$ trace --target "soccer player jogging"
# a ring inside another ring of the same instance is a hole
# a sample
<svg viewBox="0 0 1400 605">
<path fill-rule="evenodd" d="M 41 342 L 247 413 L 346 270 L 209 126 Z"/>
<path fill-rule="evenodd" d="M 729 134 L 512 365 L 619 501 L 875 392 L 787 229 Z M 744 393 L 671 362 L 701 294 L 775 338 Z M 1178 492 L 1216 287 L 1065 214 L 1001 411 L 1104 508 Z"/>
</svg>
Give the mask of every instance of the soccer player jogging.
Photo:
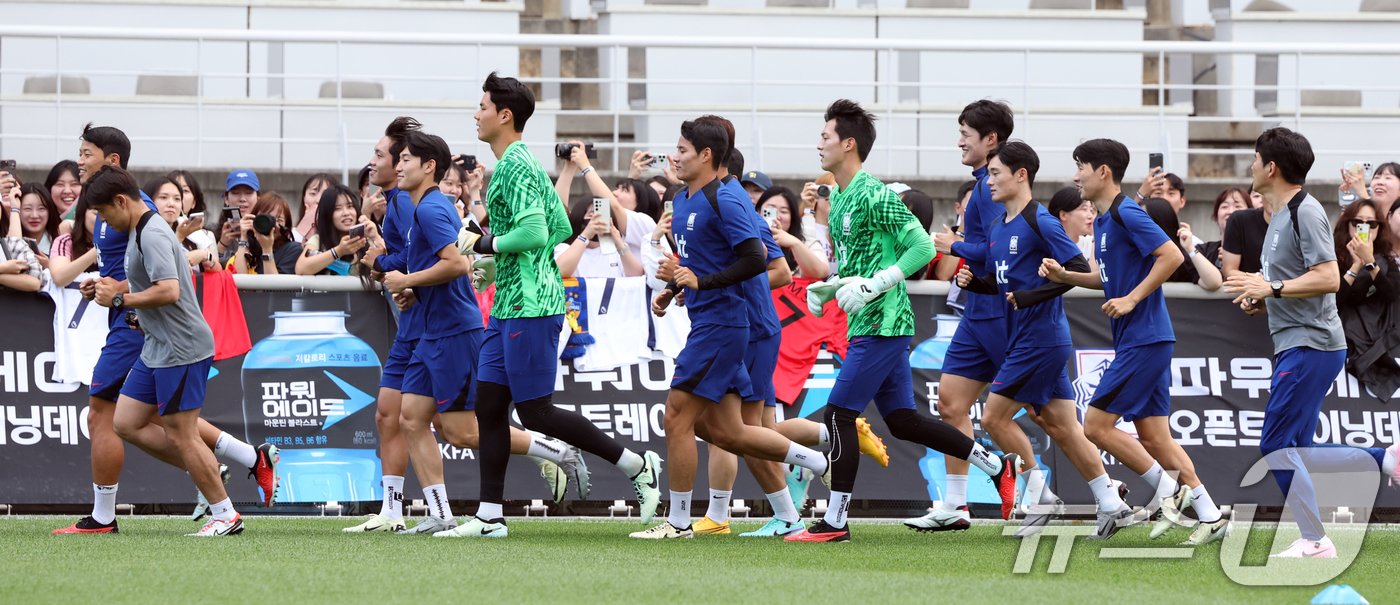
<svg viewBox="0 0 1400 605">
<path fill-rule="evenodd" d="M 1251 172 L 1254 191 L 1262 195 L 1272 215 L 1261 255 L 1261 273 L 1231 275 L 1224 283 L 1225 291 L 1238 295 L 1234 302 L 1251 316 L 1266 311 L 1275 354 L 1273 376 L 1259 445 L 1299 527 L 1302 537 L 1272 558 L 1336 558 L 1337 552 L 1322 524 L 1309 469 L 1352 473 L 1369 466 L 1368 454 L 1386 477 L 1400 482 L 1400 445 L 1393 444 L 1388 448 L 1315 447 L 1313 441 L 1323 399 L 1345 366 L 1346 341 L 1334 298 L 1341 282 L 1328 215 L 1320 203 L 1302 188 L 1315 157 L 1306 138 L 1285 128 L 1271 128 L 1257 138 Z"/>
<path fill-rule="evenodd" d="M 117 533 L 115 506 L 119 479 L 124 461 L 124 446 L 114 427 L 117 399 L 128 376 L 142 352 L 143 338 L 140 332 L 127 324 L 125 310 L 114 308 L 109 311 L 109 333 L 94 371 L 89 393 L 88 433 L 90 437 L 92 474 L 95 498 L 92 513 L 70 526 L 54 530 L 55 534 Z M 196 419 L 200 437 L 219 456 L 247 467 L 261 489 L 264 505 L 271 506 L 274 502 L 277 482 L 275 468 L 279 455 L 276 446 L 264 443 L 256 448 L 221 431 L 206 421 Z M 95 127 L 89 124 L 84 127 L 78 154 L 79 180 L 85 184 L 104 166 L 126 168 L 131 152 L 131 142 L 121 130 L 111 127 Z M 109 226 L 99 215 L 93 231 L 94 245 L 98 251 L 99 278 L 81 284 L 81 291 L 91 301 L 100 283 L 123 291 L 127 280 L 125 261 L 128 248 L 128 233 Z M 155 206 L 138 189 L 136 198 L 154 212 Z M 201 507 L 196 506 L 196 520 Z"/>
<path fill-rule="evenodd" d="M 848 315 L 850 347 L 828 400 L 825 419 L 831 438 L 831 498 L 823 520 L 785 540 L 818 542 L 850 540 L 846 516 L 858 469 L 856 416 L 874 400 L 893 437 L 915 443 L 969 461 L 991 476 L 1001 498 L 1004 519 L 1014 506 L 1018 458 L 1015 453 L 999 458 L 950 425 L 916 409 L 908 350 L 914 331 L 914 312 L 903 281 L 929 263 L 934 255 L 933 245 L 918 220 L 886 185 L 861 168 L 876 139 L 874 116 L 853 101 L 842 99 L 829 105 L 818 148 L 822 169 L 835 174 L 839 190 L 832 195 L 829 221 L 832 243 L 837 252 L 838 275 L 808 287 L 808 311 L 820 316 L 822 306 L 833 297 Z"/>
<path fill-rule="evenodd" d="M 1008 327 L 1004 299 L 999 295 L 967 292 L 967 303 L 944 360 L 938 393 L 938 407 L 941 418 L 969 437 L 973 436 L 971 407 L 994 378 L 1005 358 Z M 1013 112 L 1006 104 L 983 99 L 968 104 L 958 118 L 958 143 L 963 164 L 972 168 L 976 184 L 965 207 L 961 236 L 949 229 L 934 235 L 936 251 L 964 258 L 975 274 L 986 274 L 986 234 L 1003 211 L 992 199 L 987 185 L 987 164 L 989 153 L 1011 136 L 1014 126 Z M 920 518 L 906 520 L 904 525 L 920 531 L 964 530 L 970 527 L 967 503 L 967 461 L 945 456 L 946 482 L 941 507 Z M 1034 452 L 1029 449 L 1017 452 L 1023 465 L 1020 471 L 1026 475 L 1026 499 L 1032 504 L 1056 499 L 1046 486 L 1045 471 L 1036 464 Z"/>
<path fill-rule="evenodd" d="M 558 369 L 558 341 L 563 326 L 565 306 L 563 282 L 551 251 L 571 233 L 567 217 L 547 173 L 521 141 L 521 134 L 535 107 L 534 94 L 518 79 L 498 77 L 494 72 L 485 79 L 480 107 L 475 116 L 479 139 L 489 144 L 498 160 L 485 198 L 491 234 L 478 235 L 464 228 L 459 239 L 459 250 L 495 255 L 497 292 L 481 348 L 477 379 L 477 410 L 480 432 L 481 478 L 480 505 L 474 517 L 448 534 L 466 537 L 506 537 L 508 533 L 502 510 L 506 472 L 512 442 L 508 420 L 512 401 L 524 427 L 564 440 L 615 465 L 633 481 L 643 522 L 650 522 L 659 500 L 658 480 L 661 458 L 650 450 L 640 455 L 622 446 L 581 415 L 555 407 L 551 401 Z"/>
<path fill-rule="evenodd" d="M 757 401 L 743 356 L 735 354 L 749 345 L 750 323 L 743 283 L 765 272 L 765 253 L 748 195 L 721 182 L 717 172 L 729 152 L 730 136 L 720 120 L 702 119 L 682 123 L 675 161 L 676 175 L 687 185 L 674 199 L 673 229 L 678 256 L 666 260 L 657 275 L 672 282 L 653 302 L 653 312 L 661 314 L 682 287 L 692 326 L 686 345 L 676 360 L 665 418 L 670 475 L 670 504 L 667 520 L 649 529 L 629 535 L 638 539 L 693 538 L 690 507 L 698 454 L 694 439 L 697 435 L 708 442 L 735 454 L 802 465 L 821 475 L 828 469 L 822 454 L 790 441 L 771 429 L 744 423 L 742 401 Z M 777 492 L 775 483 L 767 484 L 764 491 Z"/>
<path fill-rule="evenodd" d="M 116 434 L 161 460 L 188 471 L 201 493 L 209 500 L 212 518 L 195 536 L 221 536 L 241 533 L 244 527 L 225 490 L 214 455 L 202 440 L 198 423 L 214 353 L 213 336 L 198 303 L 185 251 L 167 224 L 142 201 L 135 179 L 120 167 L 104 166 L 89 178 L 82 191 L 88 207 L 100 213 L 107 227 L 131 234 L 125 259 L 128 280 L 125 286 L 109 279 L 95 285 L 94 301 L 119 312 L 144 335 L 140 354 L 123 385 L 117 403 L 114 421 Z"/>
<path fill-rule="evenodd" d="M 772 299 L 771 290 L 791 282 L 791 273 L 781 250 L 773 240 L 769 226 L 756 209 L 745 214 L 752 221 L 765 249 L 766 270 L 742 283 L 744 303 L 748 313 L 749 335 L 744 361 L 753 389 L 753 395 L 741 405 L 741 414 L 745 424 L 773 429 L 777 425 L 774 410 L 777 403 L 773 380 L 778 358 L 781 328 Z M 747 455 L 744 460 L 774 509 L 774 517 L 758 530 L 741 534 L 745 537 L 766 537 L 783 536 L 803 528 L 798 509 L 786 484 L 783 470 L 777 462 Z M 738 456 L 712 444 L 709 448 L 708 471 L 710 498 L 707 513 L 692 526 L 696 535 L 730 534 L 729 511 L 733 487 L 737 476 Z M 732 122 L 721 117 L 708 115 L 697 120 L 717 123 L 726 129 L 730 151 L 716 176 L 734 196 L 748 196 L 734 174 L 742 174 L 742 155 L 733 147 L 734 133 Z"/>
<path fill-rule="evenodd" d="M 1072 152 L 1077 168 L 1074 179 L 1082 198 L 1092 201 L 1098 216 L 1094 224 L 1099 272 L 1068 272 L 1054 258 L 1043 259 L 1040 274 L 1054 282 L 1102 290 L 1107 300 L 1101 309 L 1110 317 L 1116 357 L 1099 382 L 1084 416 L 1084 431 L 1089 440 L 1141 476 L 1154 489 L 1162 517 L 1150 533 L 1154 539 L 1167 531 L 1175 522 L 1185 524 L 1179 513 L 1188 505 L 1195 510 L 1199 523 L 1186 544 L 1199 545 L 1224 538 L 1230 523 L 1217 508 L 1195 472 L 1194 464 L 1170 432 L 1170 370 L 1175 337 L 1161 286 L 1184 260 L 1179 247 L 1136 202 L 1121 193 L 1121 182 L 1129 164 L 1129 150 L 1121 143 L 1108 139 L 1094 139 L 1081 144 Z M 1135 423 L 1137 439 L 1115 427 L 1120 418 Z"/>
<path fill-rule="evenodd" d="M 406 287 L 394 296 L 405 304 L 400 313 L 396 336 L 383 369 L 376 413 L 376 423 L 381 439 L 380 454 L 383 471 L 384 495 L 381 510 L 360 524 L 343 530 L 348 533 L 391 531 L 405 533 L 423 533 L 445 529 L 453 523 L 449 514 L 444 527 L 429 519 L 410 530 L 403 523 L 403 484 L 409 456 L 400 425 L 404 377 L 416 350 L 423 330 L 422 305 L 418 304 L 414 287 Z M 399 188 L 396 166 L 405 147 L 408 133 L 422 130 L 418 121 L 409 117 L 399 117 L 392 122 L 376 145 L 370 163 L 370 182 L 383 189 L 386 205 L 383 234 L 387 249 L 369 251 L 364 261 L 382 278 L 388 272 L 409 272 L 407 242 L 414 231 L 416 206 L 410 194 Z M 455 446 L 470 449 L 478 448 L 475 420 L 470 413 L 443 418 L 443 437 Z M 567 481 L 564 471 L 554 462 L 541 458 L 531 458 L 537 461 L 556 501 L 560 500 Z M 577 459 L 576 452 L 557 442 L 531 439 L 524 451 L 536 450 L 548 457 Z M 462 313 L 475 313 L 479 327 L 479 312 L 472 297 L 469 310 L 457 309 Z M 440 480 L 425 485 L 441 483 L 442 472 L 427 472 Z M 452 226 L 454 241 L 458 224 Z M 440 455 L 435 464 L 441 470 Z"/>
<path fill-rule="evenodd" d="M 987 235 L 988 266 L 994 273 L 995 286 L 973 278 L 967 266 L 959 271 L 958 284 L 986 292 L 996 292 L 1011 304 L 1007 357 L 994 379 L 981 422 L 1002 449 L 1016 451 L 1030 447 L 1028 438 L 1012 418 L 1024 408 L 1033 415 L 1088 482 L 1098 505 L 1097 539 L 1109 539 L 1132 513 L 1111 482 L 1096 449 L 1084 435 L 1072 397 L 1072 387 L 1067 376 L 1067 362 L 1074 351 L 1060 295 L 1070 287 L 1050 283 L 1038 274 L 1044 258 L 1052 258 L 1071 270 L 1085 272 L 1089 267 L 1076 244 L 1066 236 L 1062 223 L 1032 198 L 1031 190 L 1040 160 L 1031 146 L 1017 140 L 1001 144 L 988 159 L 988 184 L 993 200 L 1006 207 Z M 1048 520 L 1048 514 L 1028 515 L 1021 537 L 1038 531 Z"/>
</svg>

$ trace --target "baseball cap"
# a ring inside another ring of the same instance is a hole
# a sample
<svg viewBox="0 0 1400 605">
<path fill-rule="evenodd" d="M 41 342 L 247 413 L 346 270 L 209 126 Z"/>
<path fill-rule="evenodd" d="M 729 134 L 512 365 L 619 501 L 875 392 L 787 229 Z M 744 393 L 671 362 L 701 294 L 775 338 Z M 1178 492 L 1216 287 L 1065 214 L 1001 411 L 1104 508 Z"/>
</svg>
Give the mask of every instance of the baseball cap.
<svg viewBox="0 0 1400 605">
<path fill-rule="evenodd" d="M 907 184 L 900 182 L 894 182 L 887 185 L 888 188 L 897 195 L 900 195 L 912 189 L 912 187 Z"/>
<path fill-rule="evenodd" d="M 255 191 L 260 191 L 260 184 L 257 176 L 252 170 L 236 170 L 229 173 L 226 180 L 226 187 L 225 192 L 230 191 L 234 188 L 241 185 L 250 187 Z"/>
<path fill-rule="evenodd" d="M 765 191 L 773 186 L 772 180 L 765 173 L 758 171 L 747 171 L 743 176 L 741 183 L 746 184 L 752 184 Z"/>
</svg>

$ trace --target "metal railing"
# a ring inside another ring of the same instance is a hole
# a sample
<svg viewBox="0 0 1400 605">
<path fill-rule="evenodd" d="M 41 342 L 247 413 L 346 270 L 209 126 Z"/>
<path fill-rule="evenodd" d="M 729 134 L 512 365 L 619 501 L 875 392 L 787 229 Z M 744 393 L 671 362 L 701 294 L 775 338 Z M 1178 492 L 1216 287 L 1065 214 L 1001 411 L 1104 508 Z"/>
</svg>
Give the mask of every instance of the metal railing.
<svg viewBox="0 0 1400 605">
<path fill-rule="evenodd" d="M 541 84 L 575 84 L 596 86 L 604 93 L 602 107 L 569 109 L 541 106 L 540 114 L 612 118 L 612 140 L 596 140 L 597 147 L 616 151 L 670 145 L 674 140 L 628 141 L 622 123 L 628 118 L 689 116 L 699 111 L 691 108 L 632 106 L 629 85 L 736 85 L 736 80 L 687 80 L 668 75 L 676 70 L 657 70 L 654 77 L 626 77 L 629 49 L 734 49 L 748 51 L 750 74 L 756 73 L 762 51 L 792 50 L 870 52 L 879 66 L 875 79 L 839 82 L 868 88 L 874 98 L 872 107 L 888 119 L 907 114 L 956 112 L 956 108 L 899 101 L 901 90 L 967 90 L 966 99 L 980 98 L 979 88 L 1019 88 L 1024 99 L 1044 90 L 1069 89 L 1082 92 L 1135 90 L 1156 99 L 1115 113 L 1092 107 L 1085 111 L 1048 110 L 1029 104 L 1015 105 L 1019 130 L 1036 121 L 1121 121 L 1152 113 L 1163 132 L 1170 120 L 1183 119 L 1189 124 L 1221 123 L 1266 125 L 1276 123 L 1300 130 L 1307 125 L 1371 118 L 1366 109 L 1344 110 L 1352 116 L 1310 115 L 1303 105 L 1303 90 L 1361 90 L 1384 93 L 1400 91 L 1400 85 L 1305 86 L 1305 58 L 1334 55 L 1400 57 L 1400 43 L 1250 43 L 1167 41 L 950 40 L 569 35 L 537 34 L 450 34 L 353 31 L 283 31 L 0 26 L 0 43 L 23 38 L 54 41 L 53 69 L 7 65 L 17 60 L 7 57 L 0 65 L 0 76 L 134 77 L 145 72 L 137 68 L 98 70 L 75 68 L 63 56 L 65 40 L 192 42 L 198 87 L 193 98 L 78 95 L 59 91 L 49 95 L 6 94 L 0 106 L 56 107 L 54 134 L 0 133 L 0 142 L 52 139 L 57 156 L 66 157 L 74 135 L 61 129 L 62 107 L 120 106 L 193 109 L 196 127 L 188 135 L 133 138 L 140 141 L 194 144 L 193 167 L 205 167 L 205 150 L 212 145 L 268 141 L 267 137 L 214 136 L 205 132 L 206 112 L 218 107 L 237 107 L 251 111 L 298 111 L 334 113 L 337 128 L 325 136 L 277 138 L 281 144 L 334 144 L 345 150 L 351 145 L 372 144 L 376 132 L 349 133 L 345 124 L 354 113 L 399 108 L 473 112 L 476 99 L 400 100 L 291 99 L 272 96 L 216 97 L 205 94 L 207 80 L 282 81 L 324 80 L 338 83 L 354 80 L 460 83 L 473 91 L 485 74 L 479 62 L 483 48 L 611 50 L 607 77 L 530 76 L 521 80 Z M 209 44 L 229 43 L 333 45 L 335 60 L 324 72 L 199 71 Z M 1046 54 L 1095 56 L 1128 54 L 1157 59 L 1156 82 L 1063 85 L 1031 81 L 1032 58 Z M 1292 86 L 1231 82 L 1212 84 L 1167 81 L 1167 57 L 1194 56 L 1273 55 L 1294 58 Z M 896 74 L 900 53 L 1018 53 L 1023 67 L 1020 81 L 902 81 Z M 345 48 L 358 45 L 475 48 L 478 65 L 466 74 L 403 75 L 344 63 Z M 1229 115 L 1227 108 L 1208 116 L 1168 102 L 1169 93 L 1180 92 L 1276 92 L 1283 107 L 1292 107 L 1289 115 Z M 754 74 L 745 83 L 750 91 L 748 99 L 729 99 L 723 110 L 747 114 L 753 119 L 820 115 L 819 108 L 774 107 L 759 97 L 759 87 L 776 86 L 808 87 L 816 91 L 832 86 L 832 80 L 762 80 Z M 1400 157 L 1400 146 L 1388 137 L 1374 137 L 1355 149 L 1333 148 L 1317 152 L 1366 154 L 1372 157 Z M 948 150 L 947 140 L 915 144 L 881 144 L 885 154 Z M 1237 156 L 1252 154 L 1248 148 L 1198 146 L 1188 142 L 1184 152 L 1190 155 Z M 809 143 L 761 142 L 759 152 L 811 148 Z M 621 153 L 612 154 L 612 170 L 626 169 Z M 349 171 L 348 151 L 341 151 L 340 169 Z"/>
</svg>

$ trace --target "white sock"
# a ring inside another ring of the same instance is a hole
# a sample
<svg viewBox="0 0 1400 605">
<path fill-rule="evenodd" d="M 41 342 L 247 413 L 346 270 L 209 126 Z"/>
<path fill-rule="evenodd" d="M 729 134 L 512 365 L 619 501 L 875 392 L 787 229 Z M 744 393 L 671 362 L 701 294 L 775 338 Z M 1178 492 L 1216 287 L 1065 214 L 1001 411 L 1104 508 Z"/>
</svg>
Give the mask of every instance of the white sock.
<svg viewBox="0 0 1400 605">
<path fill-rule="evenodd" d="M 792 441 L 783 462 L 803 467 L 813 471 L 819 477 L 827 471 L 827 460 L 822 454 L 812 449 Z"/>
<path fill-rule="evenodd" d="M 818 446 L 830 446 L 830 437 L 829 430 L 825 423 L 822 423 L 818 425 L 819 427 L 819 433 Z"/>
<path fill-rule="evenodd" d="M 667 519 L 670 524 L 677 529 L 686 529 L 691 527 L 691 507 L 692 491 L 680 492 L 674 491 L 670 491 L 670 506 Z"/>
<path fill-rule="evenodd" d="M 484 501 L 479 503 L 479 507 L 475 516 L 484 521 L 492 521 L 503 518 L 503 505 L 500 503 L 489 503 Z"/>
<path fill-rule="evenodd" d="M 235 511 L 230 498 L 226 498 L 218 502 L 210 504 L 210 512 L 214 519 L 222 521 L 231 521 L 236 518 L 237 514 Z"/>
<path fill-rule="evenodd" d="M 532 456 L 544 459 L 557 464 L 562 463 L 568 446 L 559 441 L 538 435 L 531 434 L 532 439 L 527 452 L 527 456 Z"/>
<path fill-rule="evenodd" d="M 1049 491 L 1047 487 L 1044 470 L 1037 466 L 1022 473 L 1026 476 L 1025 490 L 1021 500 L 1022 505 L 1027 505 L 1046 504 L 1044 497 L 1045 492 Z"/>
<path fill-rule="evenodd" d="M 1116 511 L 1126 507 L 1111 483 L 1110 477 L 1106 473 L 1092 479 L 1088 483 L 1095 498 L 1100 512 L 1107 512 Z"/>
<path fill-rule="evenodd" d="M 834 528 L 840 529 L 846 527 L 848 510 L 849 505 L 851 498 L 851 493 L 832 490 L 830 493 L 830 497 L 824 519 L 826 523 Z"/>
<path fill-rule="evenodd" d="M 234 437 L 226 432 L 222 432 L 217 439 L 214 451 L 216 457 L 236 463 L 246 468 L 252 468 L 257 463 L 257 452 L 253 446 Z"/>
<path fill-rule="evenodd" d="M 635 477 L 644 470 L 645 463 L 644 459 L 639 455 L 629 449 L 625 449 L 615 465 L 626 474 L 630 478 Z"/>
<path fill-rule="evenodd" d="M 732 491 L 709 489 L 710 497 L 707 513 L 704 515 L 712 521 L 719 523 L 723 523 L 729 520 Z"/>
<path fill-rule="evenodd" d="M 944 496 L 944 509 L 951 511 L 963 506 L 967 506 L 967 475 L 963 474 L 959 475 L 950 474 L 946 476 L 946 493 Z"/>
<path fill-rule="evenodd" d="M 1400 464 L 1400 448 L 1393 446 L 1386 449 L 1381 469 L 1384 475 L 1393 476 L 1397 468 Z"/>
<path fill-rule="evenodd" d="M 1222 514 L 1211 498 L 1203 484 L 1192 489 L 1193 498 L 1192 507 L 1196 513 L 1198 520 L 1209 523 L 1219 520 Z"/>
<path fill-rule="evenodd" d="M 429 515 L 443 521 L 449 520 L 453 516 L 448 501 L 444 484 L 435 484 L 422 488 L 428 508 Z"/>
<path fill-rule="evenodd" d="M 779 519 L 789 523 L 796 523 L 801 519 L 789 492 L 785 488 L 773 493 L 765 494 L 774 511 L 774 516 Z"/>
<path fill-rule="evenodd" d="M 115 501 L 118 488 L 118 484 L 100 485 L 93 483 L 94 503 L 93 510 L 90 516 L 99 523 L 106 524 L 112 523 L 115 518 Z"/>
<path fill-rule="evenodd" d="M 1159 487 L 1164 476 L 1163 470 L 1160 464 L 1154 461 L 1153 466 L 1140 475 L 1145 482 L 1155 490 Z"/>
<path fill-rule="evenodd" d="M 982 445 L 974 442 L 973 448 L 967 459 L 969 463 L 981 470 L 990 476 L 994 477 L 1002 471 L 1003 465 L 1002 459 L 994 455 L 983 447 Z"/>
<path fill-rule="evenodd" d="M 383 475 L 382 482 L 384 493 L 380 514 L 395 522 L 403 519 L 403 488 L 405 480 L 403 476 Z"/>
</svg>

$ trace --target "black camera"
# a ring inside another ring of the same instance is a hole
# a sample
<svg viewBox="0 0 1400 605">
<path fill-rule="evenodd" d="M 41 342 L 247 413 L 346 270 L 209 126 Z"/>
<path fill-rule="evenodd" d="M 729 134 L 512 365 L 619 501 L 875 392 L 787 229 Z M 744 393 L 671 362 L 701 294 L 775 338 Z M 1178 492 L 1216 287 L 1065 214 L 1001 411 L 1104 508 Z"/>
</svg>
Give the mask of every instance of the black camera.
<svg viewBox="0 0 1400 605">
<path fill-rule="evenodd" d="M 277 223 L 277 218 L 271 215 L 262 214 L 254 216 L 253 223 L 254 230 L 258 233 L 264 236 L 270 236 Z"/>
<path fill-rule="evenodd" d="M 830 198 L 832 191 L 832 185 L 822 184 L 817 186 L 816 191 L 816 196 L 823 198 Z"/>
<path fill-rule="evenodd" d="M 464 154 L 460 154 L 453 157 L 454 162 L 462 164 L 465 171 L 469 173 L 473 171 L 477 168 L 478 164 L 476 156 Z"/>
<path fill-rule="evenodd" d="M 575 144 L 571 143 L 558 143 L 555 147 L 555 151 L 556 155 L 559 159 L 566 160 L 570 159 Z M 597 155 L 596 151 L 592 143 L 588 143 L 583 145 L 586 155 L 589 159 L 596 159 Z"/>
</svg>

